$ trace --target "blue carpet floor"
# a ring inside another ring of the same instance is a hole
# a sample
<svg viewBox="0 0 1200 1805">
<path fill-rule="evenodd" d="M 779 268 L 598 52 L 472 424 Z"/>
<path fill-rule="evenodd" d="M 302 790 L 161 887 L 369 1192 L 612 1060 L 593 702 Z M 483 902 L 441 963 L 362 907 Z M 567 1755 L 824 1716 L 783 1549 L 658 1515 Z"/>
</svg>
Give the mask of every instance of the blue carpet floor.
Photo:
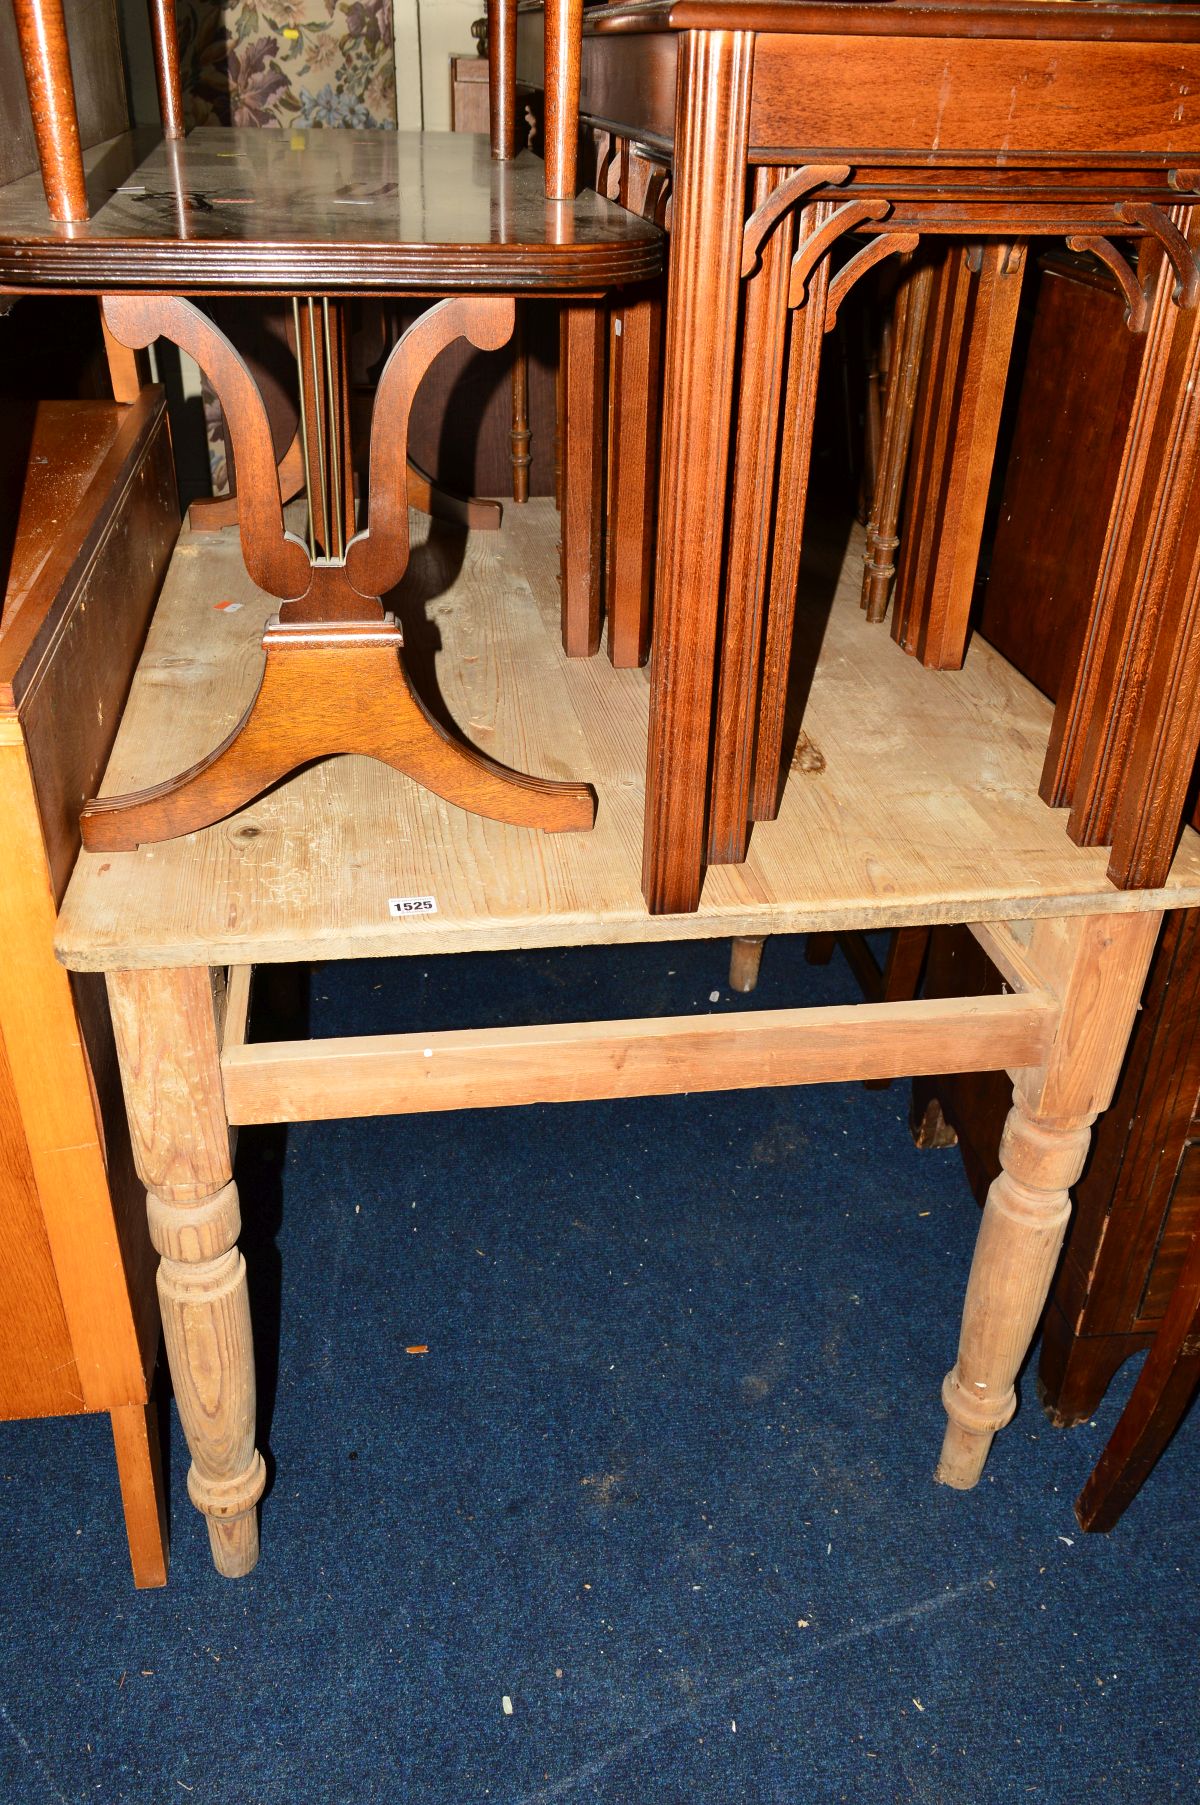
<svg viewBox="0 0 1200 1805">
<path fill-rule="evenodd" d="M 1071 1505 L 1132 1385 L 1127 1367 L 1092 1426 L 1051 1431 L 1025 1372 L 1021 1408 L 974 1493 L 958 1495 L 931 1482 L 977 1213 L 955 1152 L 917 1153 L 906 1130 L 907 1086 L 846 1086 L 449 1115 L 244 1133 L 239 1158 L 271 1485 L 262 1512 L 262 1562 L 246 1582 L 220 1581 L 184 1486 L 186 1451 L 173 1431 L 171 1584 L 156 1594 L 132 1590 L 106 1419 L 0 1424 L 0 1510 L 4 1627 L 0 1664 L 0 1797 L 6 1802 L 466 1805 L 601 1801 L 606 1805 L 798 1805 L 826 1801 L 1162 1801 L 1200 1793 L 1197 1699 L 1199 1422 L 1192 1420 L 1111 1538 L 1081 1536 Z M 331 967 L 313 972 L 307 1008 L 313 1032 L 754 1007 L 854 997 L 845 966 L 806 967 L 799 942 L 771 941 L 755 997 L 729 995 L 726 943 Z"/>
</svg>

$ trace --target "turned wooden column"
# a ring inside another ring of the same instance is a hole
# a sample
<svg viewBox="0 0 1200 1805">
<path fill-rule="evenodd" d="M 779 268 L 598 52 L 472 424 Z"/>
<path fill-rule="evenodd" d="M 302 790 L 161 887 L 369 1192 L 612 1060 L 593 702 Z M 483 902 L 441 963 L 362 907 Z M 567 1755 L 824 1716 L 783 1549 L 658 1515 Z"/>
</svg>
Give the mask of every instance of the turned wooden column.
<svg viewBox="0 0 1200 1805">
<path fill-rule="evenodd" d="M 892 348 L 880 448 L 878 452 L 866 541 L 862 602 L 869 622 L 883 621 L 889 601 L 899 539 L 898 521 L 912 435 L 912 426 L 934 274 L 932 263 L 923 260 L 903 273 L 895 302 Z"/>
<path fill-rule="evenodd" d="M 949 1421 L 935 1477 L 961 1490 L 977 1484 L 995 1432 L 1010 1420 L 1016 1408 L 1015 1381 L 1042 1314 L 1070 1213 L 1069 1188 L 1079 1177 L 1087 1156 L 1092 1123 L 1111 1098 L 1161 920 L 1159 912 L 1035 923 L 1032 929 L 1028 961 L 1060 1000 L 1061 1016 L 1045 1066 L 1014 1073 L 1014 1100 L 1001 1143 L 1001 1171 L 988 1193 L 969 1279 L 957 1360 L 942 1388 Z"/>
<path fill-rule="evenodd" d="M 258 1558 L 257 1503 L 264 1489 L 265 1468 L 255 1444 L 255 1376 L 245 1265 L 236 1243 L 241 1225 L 237 1190 L 232 1177 L 229 1128 L 225 1116 L 211 975 L 207 968 L 109 973 L 108 990 L 137 1169 L 146 1186 L 150 1236 L 161 1257 L 158 1280 L 165 1343 L 178 1409 L 193 1462 L 188 1481 L 189 1497 L 206 1518 L 214 1563 L 221 1574 L 236 1578 L 250 1572 Z"/>
<path fill-rule="evenodd" d="M 80 221 L 89 217 L 76 102 L 62 0 L 14 0 L 14 12 L 24 69 L 43 185 L 51 218 L 60 221 Z"/>
</svg>

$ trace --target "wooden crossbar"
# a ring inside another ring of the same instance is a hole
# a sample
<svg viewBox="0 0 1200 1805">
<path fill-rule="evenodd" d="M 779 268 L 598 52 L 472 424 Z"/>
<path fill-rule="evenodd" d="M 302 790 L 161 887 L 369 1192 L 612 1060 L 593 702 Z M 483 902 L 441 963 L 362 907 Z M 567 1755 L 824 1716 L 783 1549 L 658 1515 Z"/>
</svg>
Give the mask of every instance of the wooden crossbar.
<svg viewBox="0 0 1200 1805">
<path fill-rule="evenodd" d="M 768 1011 L 736 1016 L 674 1017 L 229 1045 L 220 1060 L 230 1124 L 295 1121 L 828 1082 L 943 1072 L 1038 1067 L 1047 1056 L 1060 1006 L 1047 991 L 1018 995 Z"/>
</svg>

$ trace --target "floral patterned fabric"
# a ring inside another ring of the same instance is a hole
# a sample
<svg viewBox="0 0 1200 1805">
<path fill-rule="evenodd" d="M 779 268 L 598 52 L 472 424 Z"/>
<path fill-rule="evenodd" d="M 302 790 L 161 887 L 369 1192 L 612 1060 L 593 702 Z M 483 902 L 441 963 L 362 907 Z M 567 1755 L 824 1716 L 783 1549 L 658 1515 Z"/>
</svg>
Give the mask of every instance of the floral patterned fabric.
<svg viewBox="0 0 1200 1805">
<path fill-rule="evenodd" d="M 187 125 L 396 127 L 396 99 L 391 0 L 200 0 L 178 0 L 177 11 Z"/>
<path fill-rule="evenodd" d="M 186 126 L 338 127 L 396 128 L 396 92 L 391 0 L 243 0 L 176 0 Z M 220 405 L 205 380 L 202 391 L 213 493 L 221 496 L 228 490 L 227 458 Z"/>
</svg>

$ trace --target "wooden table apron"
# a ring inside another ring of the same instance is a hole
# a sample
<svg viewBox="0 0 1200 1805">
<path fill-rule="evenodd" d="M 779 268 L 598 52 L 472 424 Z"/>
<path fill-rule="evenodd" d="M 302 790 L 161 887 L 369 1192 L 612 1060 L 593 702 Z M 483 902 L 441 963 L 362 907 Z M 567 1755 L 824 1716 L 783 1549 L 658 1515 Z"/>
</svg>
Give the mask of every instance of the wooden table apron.
<svg viewBox="0 0 1200 1805">
<path fill-rule="evenodd" d="M 1114 848 L 1110 873 L 1121 886 L 1160 883 L 1171 860 L 1200 712 L 1175 700 L 1138 713 L 1127 685 L 1151 667 L 1159 696 L 1189 662 L 1197 590 L 1190 553 L 1173 579 L 1181 532 L 1191 531 L 1197 435 L 1186 400 L 1197 343 L 1196 193 L 1200 158 L 1200 7 L 1060 5 L 1042 3 L 897 5 L 757 4 L 752 0 L 635 0 L 586 14 L 581 113 L 591 125 L 671 167 L 670 257 L 644 866 L 644 894 L 653 911 L 695 909 L 707 860 L 744 857 L 746 817 L 774 814 L 770 762 L 796 577 L 821 339 L 850 287 L 873 264 L 934 234 L 960 239 L 990 261 L 989 279 L 1015 278 L 982 380 L 1003 383 L 1024 239 L 1059 235 L 1097 252 L 1125 287 L 1133 329 L 1151 331 L 1118 520 L 1114 513 L 1104 565 L 1108 572 L 1076 697 L 1065 705 L 1054 739 L 1099 735 L 1079 771 L 1048 770 L 1042 792 L 1058 803 L 1101 792 L 1098 810 L 1072 815 L 1072 838 Z M 772 556 L 747 560 L 745 537 L 764 538 L 765 522 L 744 500 L 747 491 L 775 495 Z M 775 436 L 745 416 L 787 383 L 778 490 Z M 541 15 L 521 12 L 519 74 L 535 83 Z M 850 230 L 865 242 L 830 281 L 832 248 Z M 961 661 L 965 617 L 927 662 Z M 1133 238 L 1152 251 L 1135 270 L 1117 241 Z M 961 451 L 960 489 L 990 474 L 970 471 L 969 447 Z M 758 718 L 760 781 L 745 749 Z"/>
</svg>

